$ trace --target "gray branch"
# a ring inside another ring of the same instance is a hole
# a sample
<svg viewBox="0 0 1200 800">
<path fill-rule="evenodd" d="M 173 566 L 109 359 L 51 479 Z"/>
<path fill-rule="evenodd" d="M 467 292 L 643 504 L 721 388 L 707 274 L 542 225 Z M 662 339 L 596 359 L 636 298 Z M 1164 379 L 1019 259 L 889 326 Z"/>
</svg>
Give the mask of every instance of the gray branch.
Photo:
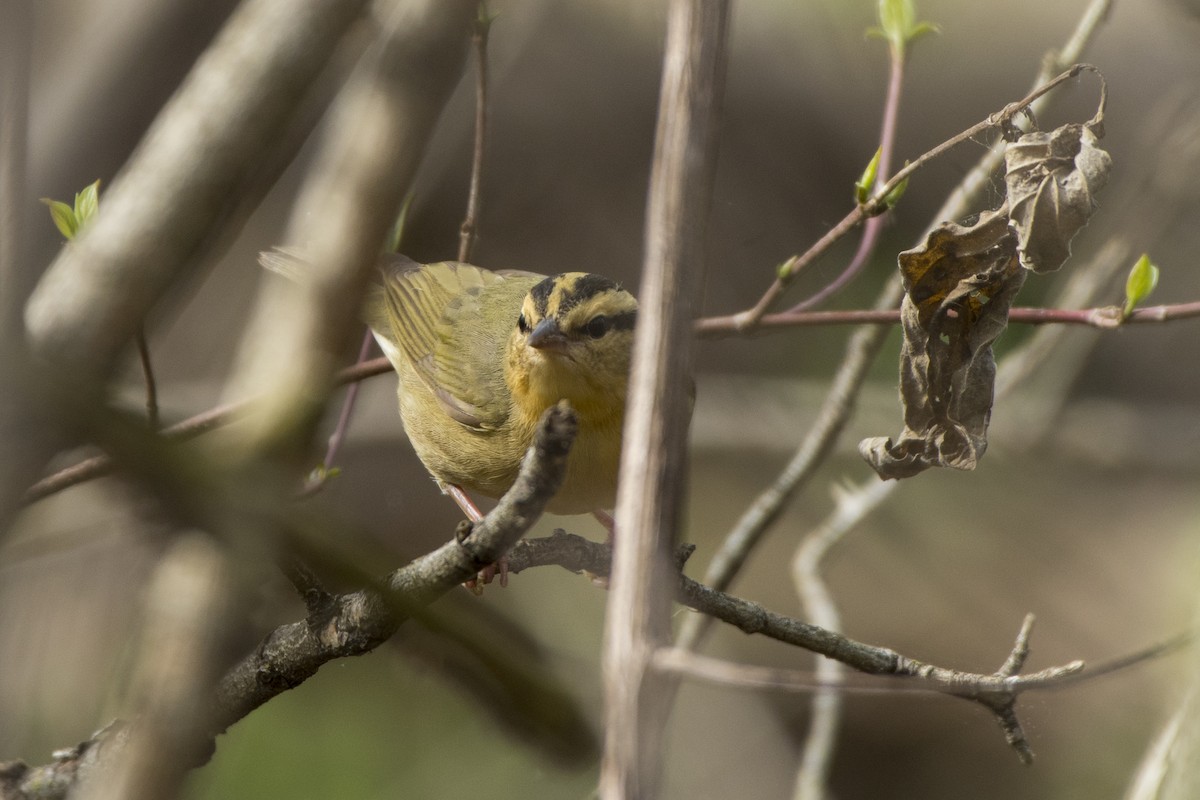
<svg viewBox="0 0 1200 800">
<path fill-rule="evenodd" d="M 605 626 L 605 753 L 601 769 L 600 794 L 608 800 L 654 796 L 661 765 L 659 742 L 669 707 L 667 694 L 656 689 L 663 679 L 649 669 L 652 650 L 667 643 L 670 635 L 669 555 L 679 523 L 686 457 L 688 386 L 691 357 L 691 317 L 703 283 L 704 225 L 710 206 L 716 159 L 717 125 L 724 88 L 729 18 L 728 0 L 675 0 L 670 5 L 653 165 L 650 179 L 638 324 L 633 356 L 616 513 L 618 549 Z"/>
<path fill-rule="evenodd" d="M 377 586 L 331 597 L 323 609 L 304 620 L 280 626 L 219 680 L 206 713 L 196 715 L 210 720 L 209 741 L 272 698 L 303 683 L 328 661 L 366 653 L 386 642 L 406 619 L 424 617 L 426 605 L 475 575 L 482 564 L 492 563 L 516 543 L 540 516 L 546 502 L 555 494 L 565 473 L 567 457 L 578 427 L 574 413 L 564 402 L 546 412 L 514 486 L 491 512 L 466 534 L 383 578 Z M 112 764 L 119 763 L 137 737 L 138 724 L 114 723 L 79 745 L 56 752 L 54 763 L 33 767 L 19 761 L 0 763 L 0 800 L 62 799 L 78 782 L 110 777 Z M 563 739 L 558 756 L 579 760 L 582 748 L 591 753 L 587 738 Z M 548 723 L 564 728 L 584 725 L 578 714 L 558 715 Z M 536 676 L 525 685 L 541 681 Z"/>
</svg>

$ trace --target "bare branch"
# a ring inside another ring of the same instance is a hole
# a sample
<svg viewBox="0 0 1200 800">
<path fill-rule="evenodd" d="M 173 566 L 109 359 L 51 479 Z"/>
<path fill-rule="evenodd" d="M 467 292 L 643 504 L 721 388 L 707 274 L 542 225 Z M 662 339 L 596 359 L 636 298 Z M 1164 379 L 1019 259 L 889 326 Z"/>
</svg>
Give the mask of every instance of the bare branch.
<svg viewBox="0 0 1200 800">
<path fill-rule="evenodd" d="M 229 397 L 255 397 L 238 437 L 225 442 L 234 458 L 302 453 L 325 403 L 336 363 L 355 327 L 363 296 L 381 247 L 412 182 L 436 122 L 464 67 L 469 26 L 475 7 L 473 0 L 390 2 L 379 7 L 380 36 L 337 98 L 325 143 L 295 205 L 286 238 L 306 251 L 310 265 L 296 280 L 266 283 L 243 340 L 238 367 L 226 390 Z"/>
<path fill-rule="evenodd" d="M 620 540 L 605 624 L 605 751 L 601 766 L 600 793 L 606 800 L 621 800 L 654 796 L 660 772 L 659 744 L 668 707 L 664 694 L 654 689 L 662 680 L 648 670 L 652 651 L 668 641 L 670 630 L 669 556 L 680 519 L 687 433 L 687 377 L 690 371 L 692 338 L 688 328 L 704 279 L 704 224 L 709 211 L 716 160 L 717 123 L 724 91 L 729 13 L 729 0 L 673 0 L 669 9 L 653 167 L 651 172 L 645 231 L 645 253 L 623 441 L 638 443 L 638 447 L 623 447 L 615 522 Z"/>
<path fill-rule="evenodd" d="M 61 470 L 40 480 L 28 489 L 23 498 L 25 504 L 32 503 L 75 485 L 114 473 L 116 466 L 114 462 L 107 454 L 91 458 Z M 244 414 L 250 404 L 250 400 L 240 400 L 221 405 L 200 413 L 162 430 L 161 435 L 172 441 L 186 441 L 232 422 Z M 340 371 L 334 378 L 335 385 L 354 383 L 370 377 L 392 371 L 394 367 L 385 359 L 381 357 L 360 363 Z"/>
<path fill-rule="evenodd" d="M 1006 106 L 988 117 L 935 146 L 910 162 L 876 190 L 872 199 L 856 207 L 801 255 L 788 260 L 766 292 L 752 308 L 729 316 L 708 318 L 702 321 L 705 325 L 745 332 L 755 330 L 768 310 L 772 307 L 796 275 L 823 254 L 851 230 L 863 221 L 888 211 L 885 198 L 916 171 L 956 146 L 992 129 L 1011 126 L 1015 118 L 1038 104 L 1050 91 L 1084 71 L 1100 72 L 1090 64 L 1075 64 L 1068 69 L 1031 90 L 1025 97 Z M 938 213 L 935 220 L 954 219 L 963 214 Z M 944 211 L 954 202 L 965 201 L 967 196 L 952 196 Z M 1106 89 L 1101 75 L 1101 108 L 1103 108 Z"/>
<path fill-rule="evenodd" d="M 390 638 L 401 623 L 413 616 L 444 633 L 453 633 L 425 611 L 425 606 L 476 573 L 482 563 L 492 563 L 530 528 L 561 483 L 577 426 L 573 412 L 564 403 L 546 411 L 514 486 L 463 541 L 454 541 L 396 571 L 372 586 L 352 593 L 321 597 L 309 606 L 307 619 L 276 628 L 250 653 L 224 675 L 203 710 L 186 716 L 190 721 L 206 721 L 202 742 L 210 745 L 214 737 L 270 699 L 304 681 L 330 660 L 369 652 Z M 125 757 L 138 725 L 115 724 L 76 747 L 56 753 L 55 764 L 33 768 L 21 762 L 0 763 L 0 797 L 4 800 L 62 799 L 75 783 Z M 506 663 L 503 656 L 492 654 L 492 667 L 506 669 L 505 678 L 537 699 L 531 712 L 549 731 L 541 741 L 550 754 L 573 762 L 595 756 L 582 715 L 557 692 L 553 680 L 536 666 Z M 168 758 L 163 768 L 192 768 L 204 758 L 183 763 Z M 300 575 L 301 584 L 311 578 Z"/>
<path fill-rule="evenodd" d="M 151 429 L 157 430 L 159 426 L 159 413 L 157 395 L 157 386 L 154 374 L 144 325 L 139 327 L 135 339 L 142 371 L 146 395 L 145 404 L 148 424 Z"/>
<path fill-rule="evenodd" d="M 205 535 L 195 532 L 178 537 L 160 563 L 148 589 L 145 604 L 145 621 L 132 682 L 137 721 L 130 726 L 125 747 L 113 752 L 103 772 L 71 794 L 90 800 L 175 796 L 186 774 L 197 764 L 206 761 L 212 750 L 210 723 L 212 686 L 227 664 L 229 649 L 240 630 L 230 622 L 240 616 L 227 553 Z"/>
<path fill-rule="evenodd" d="M 474 47 L 476 64 L 475 123 L 473 152 L 466 212 L 460 228 L 460 238 L 458 261 L 469 263 L 477 234 L 482 178 L 487 139 L 488 67 L 488 39 L 493 18 L 489 16 L 485 2 L 480 0 L 473 28 L 472 42 Z"/>
<path fill-rule="evenodd" d="M 73 246 L 64 249 L 43 278 L 27 307 L 26 320 L 33 346 L 51 362 L 70 366 L 86 376 L 103 377 L 153 304 L 188 267 L 195 265 L 225 213 L 277 139 L 314 77 L 327 62 L 343 31 L 358 17 L 365 0 L 312 0 L 299 4 L 286 0 L 251 0 L 240 7 L 150 129 L 137 152 L 107 192 L 103 210 Z"/>
<path fill-rule="evenodd" d="M 28 288 L 23 262 L 26 255 L 27 183 L 29 104 L 34 8 L 23 0 L 0 0 L 0 73 L 0 150 L 0 384 L 10 388 L 0 394 L 0 441 L 5 442 L 5 456 L 0 461 L 0 531 L 6 529 L 31 475 L 42 469 L 48 447 L 40 438 L 31 399 L 11 389 L 20 385 L 25 342 L 22 312 Z"/>
<path fill-rule="evenodd" d="M 867 370 L 882 346 L 884 335 L 883 328 L 860 328 L 851 338 L 844 358 L 815 423 L 780 476 L 756 500 L 728 535 L 706 572 L 705 582 L 718 587 L 727 587 L 758 542 L 792 497 L 802 489 L 833 446 L 847 420 Z M 996 145 L 982 157 L 934 216 L 934 226 L 942 220 L 959 218 L 968 213 L 973 198 L 1002 159 L 1003 148 Z M 1025 107 L 1038 111 L 1046 100 L 1045 92 L 1079 70 L 1091 68 L 1086 65 L 1076 65 L 1047 84 L 1040 73 L 1030 94 L 981 123 L 985 128 L 1011 119 Z M 1100 6 L 1108 7 L 1108 0 L 1099 0 L 1090 7 L 1065 48 L 1075 54 L 1089 41 L 1103 15 L 1095 13 Z M 897 275 L 882 290 L 875 303 L 874 312 L 889 311 L 898 304 L 903 294 L 900 280 Z M 706 623 L 703 619 L 687 620 L 680 634 L 679 643 L 694 647 L 702 637 Z M 749 317 L 745 313 L 719 319 L 739 330 L 755 327 L 762 320 Z M 876 193 L 876 199 L 884 197 L 911 171 L 905 168 Z M 840 229 L 843 223 L 864 208 L 860 206 L 836 227 Z M 823 244 L 824 238 L 809 251 Z"/>
<path fill-rule="evenodd" d="M 402 621 L 503 555 L 535 521 L 560 484 L 576 427 L 574 414 L 562 404 L 547 411 L 515 484 L 499 503 L 462 541 L 453 541 L 387 576 L 378 587 L 333 597 L 328 614 L 282 626 L 267 636 L 257 649 L 227 673 L 218 686 L 216 694 L 217 718 L 215 732 L 220 732 L 278 694 L 304 682 L 329 660 L 369 652 L 391 636 Z"/>
<path fill-rule="evenodd" d="M 1186 303 L 1141 307 L 1122 320 L 1120 306 L 1103 306 L 1080 309 L 1017 307 L 1010 312 L 1009 322 L 1036 325 L 1079 325 L 1109 330 L 1128 325 L 1163 323 L 1200 318 L 1200 300 Z M 765 316 L 760 324 L 768 331 L 796 327 L 868 324 L 886 326 L 899 324 L 899 310 L 875 310 L 827 311 L 788 313 Z M 40 480 L 28 489 L 23 500 L 24 504 L 32 503 L 75 485 L 114 473 L 115 465 L 108 456 L 96 456 L 61 470 Z M 215 407 L 163 429 L 161 434 L 172 440 L 184 441 L 228 424 L 243 414 L 251 401 L 242 399 Z M 334 385 L 352 384 L 394 370 L 386 358 L 381 357 L 364 361 L 343 369 L 334 376 Z M 696 323 L 705 336 L 738 335 L 733 329 L 714 332 L 702 321 Z"/>
<path fill-rule="evenodd" d="M 346 439 L 361 385 L 360 381 L 351 381 L 344 397 L 335 427 L 328 440 L 326 450 L 321 462 L 314 474 L 305 483 L 301 491 L 305 497 L 320 491 L 333 473 L 337 457 Z M 372 332 L 368 328 L 364 333 L 358 357 L 354 366 L 358 367 L 366 362 L 374 340 Z M 335 385 L 342 385 L 339 374 L 335 379 Z"/>
</svg>

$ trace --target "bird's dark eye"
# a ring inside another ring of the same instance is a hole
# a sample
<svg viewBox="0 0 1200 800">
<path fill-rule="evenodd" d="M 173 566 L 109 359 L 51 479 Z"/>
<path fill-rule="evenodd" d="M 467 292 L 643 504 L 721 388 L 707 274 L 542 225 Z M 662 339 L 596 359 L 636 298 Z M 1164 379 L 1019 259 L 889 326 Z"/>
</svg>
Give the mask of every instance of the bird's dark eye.
<svg viewBox="0 0 1200 800">
<path fill-rule="evenodd" d="M 519 315 L 517 323 L 519 331 L 524 334 L 529 332 L 530 327 L 525 315 L 523 313 Z"/>
<path fill-rule="evenodd" d="M 612 326 L 610 318 L 603 315 L 592 318 L 585 326 L 584 330 L 586 334 L 592 338 L 598 339 L 608 333 Z"/>
</svg>

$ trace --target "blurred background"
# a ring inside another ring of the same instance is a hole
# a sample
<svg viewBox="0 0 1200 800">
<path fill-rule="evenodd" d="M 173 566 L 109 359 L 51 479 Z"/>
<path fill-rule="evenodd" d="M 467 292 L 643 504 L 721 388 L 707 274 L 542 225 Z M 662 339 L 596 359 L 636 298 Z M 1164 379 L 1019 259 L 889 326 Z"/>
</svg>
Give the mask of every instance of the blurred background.
<svg viewBox="0 0 1200 800">
<path fill-rule="evenodd" d="M 848 635 L 941 665 L 989 673 L 1000 666 L 1026 611 L 1038 614 L 1030 668 L 1117 656 L 1180 631 L 1194 618 L 1200 522 L 1200 322 L 1188 321 L 1105 332 L 1071 330 L 1069 352 L 994 413 L 990 450 L 974 474 L 927 473 L 907 483 L 836 550 L 827 574 Z M 491 128 L 475 262 L 490 268 L 599 271 L 636 287 L 666 10 L 660 1 L 493 0 Z M 863 35 L 876 16 L 869 0 L 758 0 L 734 4 L 731 60 L 709 245 L 705 313 L 731 313 L 754 302 L 785 258 L 803 250 L 849 210 L 853 183 L 876 148 L 887 66 L 886 45 Z M 271 702 L 220 737 L 215 758 L 189 779 L 188 798 L 466 797 L 584 798 L 595 784 L 595 770 L 563 771 L 511 738 L 429 667 L 406 657 L 401 644 L 325 667 L 313 680 Z M 115 477 L 74 488 L 27 509 L 0 551 L 0 758 L 42 763 L 127 709 L 122 689 L 147 577 L 157 557 L 152 503 Z M 1193 659 L 1175 656 L 1069 689 L 1026 696 L 1019 706 L 1039 761 L 1023 768 L 986 714 L 943 697 L 850 695 L 831 782 L 839 798 L 1120 798 L 1153 734 L 1181 699 Z M 1103 69 L 1110 91 L 1105 143 L 1115 165 L 1098 214 L 1076 241 L 1067 274 L 1116 235 L 1163 268 L 1155 304 L 1200 299 L 1200 7 L 1192 0 L 1120 0 L 1085 59 Z M 109 183 L 157 112 L 235 5 L 231 0 L 43 0 L 36 9 L 29 198 L 67 198 L 98 177 Z M 688 572 L 700 576 L 724 534 L 785 463 L 812 421 L 850 330 L 804 329 L 699 344 L 688 540 L 699 546 Z M 921 0 L 917 13 L 943 30 L 914 44 L 901 112 L 897 159 L 912 158 L 1025 94 L 1045 52 L 1067 39 L 1086 3 L 1023 0 L 997 5 Z M 221 257 L 159 308 L 148 328 L 167 423 L 215 405 L 260 280 L 256 253 L 278 242 L 313 146 L 310 141 Z M 808 698 L 685 685 L 663 752 L 669 798 L 789 797 L 808 717 Z M 403 439 L 390 375 L 367 381 L 338 476 L 317 499 L 383 541 L 395 555 L 381 574 L 449 539 L 460 513 L 437 492 Z M 900 432 L 895 376 L 899 339 L 894 333 L 835 455 L 775 528 L 733 589 L 782 613 L 799 613 L 788 566 L 797 543 L 832 507 L 830 487 L 871 477 L 854 448 L 859 438 Z M 478 601 L 534 636 L 598 720 L 603 590 L 562 570 L 531 570 Z M 406 252 L 422 262 L 453 258 L 466 197 L 474 89 L 467 79 L 446 112 L 423 169 L 406 234 Z M 866 274 L 828 307 L 864 308 L 987 142 L 968 142 L 914 177 Z M 810 655 L 767 640 L 719 630 L 707 652 L 754 663 L 809 669 Z M 304 612 L 283 578 L 260 587 L 250 617 L 260 634 Z M 1091 117 L 1098 87 L 1088 76 L 1060 92 L 1042 128 Z M 796 282 L 787 299 L 800 301 L 837 275 L 857 244 L 852 236 Z M 33 211 L 39 271 L 62 244 L 48 216 Z M 1062 275 L 1031 278 L 1018 305 L 1051 297 Z M 600 538 L 591 520 L 543 519 L 534 535 L 559 526 Z M 132 354 L 122 393 L 139 407 L 141 382 Z M 997 346 L 1001 357 L 1032 333 L 1014 325 Z M 1099 303 L 1121 301 L 1123 275 Z M 313 92 L 330 92 L 338 67 Z M 59 466 L 91 453 L 62 455 Z"/>
</svg>

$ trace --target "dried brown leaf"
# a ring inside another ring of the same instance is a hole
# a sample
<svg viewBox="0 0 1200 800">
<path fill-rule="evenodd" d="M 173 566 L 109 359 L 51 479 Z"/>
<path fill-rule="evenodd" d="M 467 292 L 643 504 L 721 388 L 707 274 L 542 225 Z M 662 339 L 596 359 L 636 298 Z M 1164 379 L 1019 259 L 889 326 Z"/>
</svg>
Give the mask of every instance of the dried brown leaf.
<svg viewBox="0 0 1200 800">
<path fill-rule="evenodd" d="M 991 345 L 1007 325 L 1010 306 L 1028 271 L 1056 271 L 1070 255 L 1070 241 L 1087 223 L 1097 206 L 1094 195 L 1106 184 L 1112 158 L 1097 144 L 1103 126 L 1104 92 L 1099 109 L 1090 123 L 1065 125 L 1049 133 L 1035 132 L 1021 135 L 1005 150 L 1007 201 L 1002 208 L 985 214 L 971 227 L 947 222 L 931 232 L 923 246 L 899 254 L 899 263 L 906 293 L 901 309 L 904 340 L 901 355 L 900 388 L 905 428 L 897 441 L 882 436 L 861 441 L 859 451 L 883 479 L 910 477 L 934 465 L 973 470 L 985 451 L 994 389 L 995 364 Z"/>
<path fill-rule="evenodd" d="M 1097 206 L 1094 195 L 1106 184 L 1111 166 L 1111 157 L 1098 145 L 1099 122 L 1064 125 L 1053 131 L 1027 133 L 1008 146 L 1005 155 L 1007 188 L 1011 222 L 1017 234 L 1019 258 L 1022 266 L 1037 273 L 1058 270 L 1069 256 L 1071 239 L 1086 225 Z"/>
<path fill-rule="evenodd" d="M 906 291 L 901 311 L 904 339 L 901 356 L 900 387 L 905 427 L 897 441 L 887 437 L 868 438 L 859 444 L 859 451 L 883 479 L 910 477 L 932 466 L 948 466 L 965 470 L 974 469 L 987 446 L 986 432 L 992 406 L 995 366 L 991 345 L 1007 325 L 1008 310 L 1026 275 L 1016 259 L 1017 237 L 1009 226 L 1005 208 L 985 214 L 971 227 L 946 222 L 931 233 L 923 245 L 898 256 Z"/>
</svg>

